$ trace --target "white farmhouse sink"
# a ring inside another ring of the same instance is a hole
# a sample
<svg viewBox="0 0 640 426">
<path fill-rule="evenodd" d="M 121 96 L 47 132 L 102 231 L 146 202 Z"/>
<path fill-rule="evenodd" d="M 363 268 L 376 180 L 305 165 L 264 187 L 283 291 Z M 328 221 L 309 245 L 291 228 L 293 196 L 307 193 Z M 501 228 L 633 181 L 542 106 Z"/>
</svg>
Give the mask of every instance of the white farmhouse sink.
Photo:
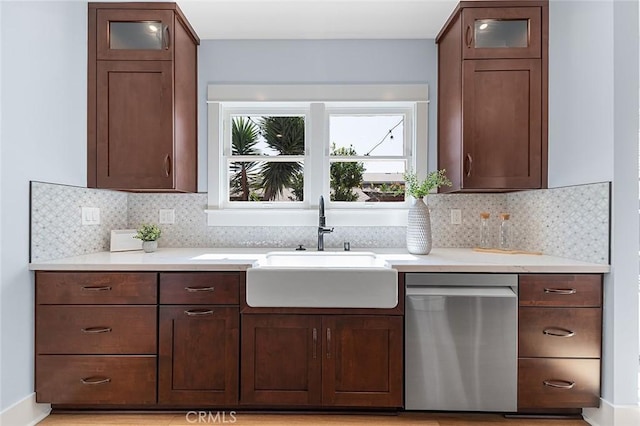
<svg viewBox="0 0 640 426">
<path fill-rule="evenodd" d="M 246 281 L 246 296 L 248 305 L 254 307 L 343 308 L 392 308 L 398 305 L 397 273 L 386 261 L 369 252 L 270 252 L 257 261 L 247 270 Z"/>
</svg>

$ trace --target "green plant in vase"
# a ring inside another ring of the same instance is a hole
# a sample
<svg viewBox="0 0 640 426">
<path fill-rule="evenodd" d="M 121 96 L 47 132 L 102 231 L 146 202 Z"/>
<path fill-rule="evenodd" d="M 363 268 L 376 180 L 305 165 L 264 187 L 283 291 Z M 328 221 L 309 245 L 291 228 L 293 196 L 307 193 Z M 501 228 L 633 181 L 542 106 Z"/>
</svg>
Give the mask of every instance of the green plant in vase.
<svg viewBox="0 0 640 426">
<path fill-rule="evenodd" d="M 148 253 L 155 251 L 157 248 L 157 241 L 160 237 L 162 232 L 158 226 L 154 224 L 142 224 L 137 230 L 137 234 L 132 238 L 136 238 L 142 240 L 143 244 L 143 250 Z"/>
<path fill-rule="evenodd" d="M 424 203 L 424 197 L 433 190 L 443 186 L 451 186 L 451 181 L 445 176 L 446 170 L 442 169 L 429 173 L 425 179 L 419 180 L 416 173 L 408 170 L 404 175 L 406 192 L 413 197 L 415 201 L 409 210 L 407 226 L 407 248 L 410 253 L 424 255 L 430 253 L 432 246 L 432 238 L 429 207 Z"/>
</svg>

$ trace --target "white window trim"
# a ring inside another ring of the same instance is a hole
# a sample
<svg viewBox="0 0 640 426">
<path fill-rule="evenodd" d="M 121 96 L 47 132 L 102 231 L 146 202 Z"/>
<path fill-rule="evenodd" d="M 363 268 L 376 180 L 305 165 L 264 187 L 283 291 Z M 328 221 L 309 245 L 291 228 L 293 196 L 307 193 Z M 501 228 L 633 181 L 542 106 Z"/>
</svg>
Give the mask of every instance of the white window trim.
<svg viewBox="0 0 640 426">
<path fill-rule="evenodd" d="M 327 188 L 316 188 L 306 193 L 302 209 L 283 208 L 275 203 L 260 203 L 261 209 L 227 208 L 222 201 L 220 184 L 226 164 L 222 154 L 224 131 L 222 124 L 224 112 L 222 106 L 235 102 L 301 102 L 310 103 L 309 114 L 326 114 L 324 102 L 330 106 L 332 102 L 353 102 L 354 107 L 365 107 L 367 102 L 385 102 L 414 103 L 415 132 L 410 166 L 421 178 L 427 175 L 428 127 L 428 88 L 427 84 L 365 85 L 228 85 L 210 84 L 208 88 L 208 203 L 206 210 L 209 226 L 318 226 L 318 200 L 321 193 L 314 193 Z M 356 208 L 336 208 L 328 206 L 326 213 L 328 226 L 405 226 L 407 221 L 407 208 L 405 203 L 402 208 L 374 208 L 360 205 Z M 325 140 L 327 129 L 323 126 L 311 126 L 306 140 Z M 305 177 L 312 176 L 316 178 L 325 172 L 305 163 Z M 307 155 L 322 155 L 323 146 L 309 143 Z"/>
</svg>

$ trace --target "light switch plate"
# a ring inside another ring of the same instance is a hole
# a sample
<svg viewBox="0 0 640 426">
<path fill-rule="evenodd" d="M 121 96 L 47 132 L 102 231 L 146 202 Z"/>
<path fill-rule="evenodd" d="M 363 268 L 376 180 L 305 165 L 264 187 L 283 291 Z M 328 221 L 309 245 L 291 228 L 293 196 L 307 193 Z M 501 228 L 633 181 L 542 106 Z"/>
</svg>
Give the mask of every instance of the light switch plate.
<svg viewBox="0 0 640 426">
<path fill-rule="evenodd" d="M 459 209 L 451 209 L 450 213 L 451 215 L 451 224 L 461 224 L 462 222 L 461 210 Z"/>
<path fill-rule="evenodd" d="M 162 224 L 174 224 L 175 222 L 175 209 L 160 209 L 159 212 L 159 223 Z"/>
<path fill-rule="evenodd" d="M 99 225 L 101 221 L 100 220 L 100 209 L 96 207 L 81 207 L 81 215 L 82 225 Z"/>
</svg>

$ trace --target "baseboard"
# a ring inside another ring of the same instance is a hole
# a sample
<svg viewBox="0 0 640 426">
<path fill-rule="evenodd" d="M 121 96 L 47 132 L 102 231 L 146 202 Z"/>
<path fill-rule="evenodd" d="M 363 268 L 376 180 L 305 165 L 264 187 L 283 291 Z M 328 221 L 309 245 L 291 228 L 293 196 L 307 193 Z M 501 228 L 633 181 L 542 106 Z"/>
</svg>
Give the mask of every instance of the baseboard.
<svg viewBox="0 0 640 426">
<path fill-rule="evenodd" d="M 50 404 L 40 404 L 35 402 L 35 392 L 22 400 L 17 402 L 4 410 L 0 414 L 0 425 L 15 426 L 33 426 L 49 415 L 51 408 Z"/>
<path fill-rule="evenodd" d="M 640 425 L 640 406 L 636 405 L 614 405 L 603 399 L 601 399 L 599 408 L 587 408 L 583 410 L 583 416 L 585 421 L 594 426 L 636 426 Z"/>
</svg>

